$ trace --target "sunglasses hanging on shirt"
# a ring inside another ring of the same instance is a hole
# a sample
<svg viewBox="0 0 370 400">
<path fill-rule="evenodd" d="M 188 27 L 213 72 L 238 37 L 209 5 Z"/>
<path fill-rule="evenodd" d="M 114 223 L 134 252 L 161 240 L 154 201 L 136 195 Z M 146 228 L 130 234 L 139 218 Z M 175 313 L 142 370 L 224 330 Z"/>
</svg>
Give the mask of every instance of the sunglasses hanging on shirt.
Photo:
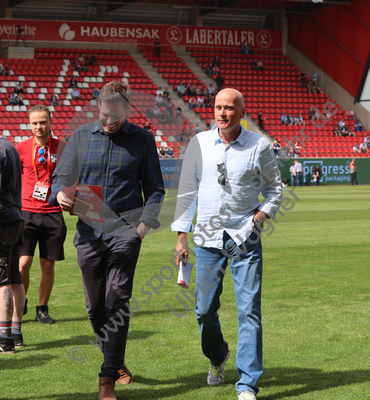
<svg viewBox="0 0 370 400">
<path fill-rule="evenodd" d="M 38 163 L 44 164 L 46 162 L 46 158 L 45 157 L 46 153 L 45 149 L 41 148 L 38 150 L 38 154 L 42 157 L 39 157 L 38 161 L 40 162 Z"/>
</svg>

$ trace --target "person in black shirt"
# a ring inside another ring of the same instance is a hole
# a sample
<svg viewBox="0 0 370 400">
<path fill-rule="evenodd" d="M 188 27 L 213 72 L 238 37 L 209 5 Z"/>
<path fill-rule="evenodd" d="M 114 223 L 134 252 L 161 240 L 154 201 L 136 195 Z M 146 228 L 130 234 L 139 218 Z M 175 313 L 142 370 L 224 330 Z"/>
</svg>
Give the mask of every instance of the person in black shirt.
<svg viewBox="0 0 370 400">
<path fill-rule="evenodd" d="M 22 242 L 22 238 L 24 225 L 24 218 L 21 210 L 22 206 L 21 201 L 21 164 L 19 155 L 15 147 L 5 138 L 0 137 L 0 353 L 15 353 L 15 347 L 23 347 L 23 337 L 21 331 L 23 312 L 23 306 L 25 302 L 25 294 L 21 276 L 19 269 L 19 248 Z M 12 314 L 12 321 L 8 318 Z"/>
</svg>

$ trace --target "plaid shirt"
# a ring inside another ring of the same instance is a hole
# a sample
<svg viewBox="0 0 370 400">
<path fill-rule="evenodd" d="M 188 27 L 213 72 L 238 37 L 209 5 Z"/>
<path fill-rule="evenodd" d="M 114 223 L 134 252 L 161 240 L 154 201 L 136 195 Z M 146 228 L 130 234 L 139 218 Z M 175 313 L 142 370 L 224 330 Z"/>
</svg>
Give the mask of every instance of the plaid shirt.
<svg viewBox="0 0 370 400">
<path fill-rule="evenodd" d="M 96 240 L 101 237 L 105 239 L 116 236 L 141 222 L 150 227 L 157 228 L 159 224 L 157 219 L 159 214 L 165 191 L 157 152 L 153 135 L 149 132 L 131 123 L 126 120 L 122 128 L 113 134 L 105 133 L 99 120 L 81 126 L 76 130 L 69 140 L 61 158 L 53 175 L 52 192 L 48 200 L 50 204 L 57 205 L 56 196 L 58 192 L 79 182 L 80 185 L 96 185 L 102 187 L 102 211 L 105 221 L 104 223 L 93 222 L 79 217 L 77 229 L 81 235 L 90 240 Z"/>
</svg>

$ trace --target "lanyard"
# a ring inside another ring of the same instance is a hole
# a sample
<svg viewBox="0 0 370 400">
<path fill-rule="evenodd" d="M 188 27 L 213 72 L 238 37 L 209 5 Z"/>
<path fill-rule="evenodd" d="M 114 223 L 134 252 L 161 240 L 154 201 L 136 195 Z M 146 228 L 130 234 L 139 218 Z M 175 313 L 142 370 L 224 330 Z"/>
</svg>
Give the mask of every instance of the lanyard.
<svg viewBox="0 0 370 400">
<path fill-rule="evenodd" d="M 46 158 L 46 152 L 44 156 L 46 161 L 45 161 L 47 165 L 47 171 L 48 177 L 47 182 L 50 183 L 51 179 L 51 162 L 50 158 L 51 152 L 51 138 L 49 138 L 49 142 L 50 146 L 44 145 L 46 146 L 43 146 L 48 148 L 48 155 Z M 35 137 L 33 137 L 32 151 L 33 155 L 33 167 L 36 177 L 37 181 L 39 181 L 39 177 L 36 165 L 36 154 L 37 146 L 40 148 L 42 147 L 38 145 L 36 145 L 35 141 Z"/>
</svg>

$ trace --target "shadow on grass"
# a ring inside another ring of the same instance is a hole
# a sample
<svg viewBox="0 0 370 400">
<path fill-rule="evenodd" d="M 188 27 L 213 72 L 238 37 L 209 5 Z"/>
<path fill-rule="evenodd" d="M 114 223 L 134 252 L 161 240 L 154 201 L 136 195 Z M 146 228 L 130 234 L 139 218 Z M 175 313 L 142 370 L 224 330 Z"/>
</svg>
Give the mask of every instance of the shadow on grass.
<svg viewBox="0 0 370 400">
<path fill-rule="evenodd" d="M 22 350 L 22 352 L 31 351 L 50 349 L 54 348 L 73 347 L 77 346 L 92 345 L 88 342 L 92 341 L 95 344 L 97 344 L 97 340 L 93 334 L 89 335 L 80 335 L 53 341 L 43 341 L 39 343 L 29 344 L 25 346 Z M 128 340 L 139 340 L 146 339 L 153 335 L 161 333 L 156 331 L 142 331 L 134 330 L 129 332 Z"/>
<path fill-rule="evenodd" d="M 6 370 L 4 369 L 10 370 L 14 369 L 15 370 L 25 369 L 42 366 L 46 364 L 50 361 L 58 357 L 50 355 L 35 355 L 19 358 L 15 358 L 9 354 L 1 357 L 1 370 Z"/>
<path fill-rule="evenodd" d="M 370 381 L 370 370 L 360 370 L 338 371 L 324 372 L 320 369 L 298 368 L 267 368 L 264 373 L 259 383 L 262 391 L 265 388 L 275 387 L 279 393 L 275 393 L 267 395 L 258 396 L 258 400 L 276 400 L 284 398 L 293 397 L 316 391 L 318 392 L 338 387 L 368 382 Z M 290 385 L 299 387 L 289 388 Z"/>
<path fill-rule="evenodd" d="M 317 391 L 318 392 L 333 388 L 354 384 L 368 382 L 370 379 L 370 370 L 362 370 L 340 371 L 324 372 L 319 369 L 295 368 L 271 368 L 266 370 L 260 384 L 263 394 L 264 388 L 276 392 L 268 395 L 259 395 L 257 400 L 276 400 L 285 398 L 294 397 Z M 168 399 L 180 395 L 183 400 L 192 400 L 196 394 L 193 392 L 199 389 L 206 389 L 215 392 L 217 398 L 217 388 L 212 388 L 206 385 L 206 379 L 207 371 L 185 377 L 179 377 L 161 380 L 150 378 L 145 378 L 139 375 L 134 375 L 134 384 L 127 386 L 116 385 L 116 391 L 118 399 L 133 400 L 139 400 Z M 98 393 L 98 389 L 96 384 L 96 392 L 87 394 L 79 392 L 41 396 L 20 397 L 12 400 L 68 400 L 72 399 L 85 400 L 96 400 Z M 230 398 L 236 398 L 236 394 L 234 384 L 238 379 L 236 371 L 229 371 L 226 376 L 225 386 L 230 386 Z M 290 388 L 291 385 L 302 386 L 298 388 Z M 10 400 L 3 398 L 2 400 Z"/>
</svg>

